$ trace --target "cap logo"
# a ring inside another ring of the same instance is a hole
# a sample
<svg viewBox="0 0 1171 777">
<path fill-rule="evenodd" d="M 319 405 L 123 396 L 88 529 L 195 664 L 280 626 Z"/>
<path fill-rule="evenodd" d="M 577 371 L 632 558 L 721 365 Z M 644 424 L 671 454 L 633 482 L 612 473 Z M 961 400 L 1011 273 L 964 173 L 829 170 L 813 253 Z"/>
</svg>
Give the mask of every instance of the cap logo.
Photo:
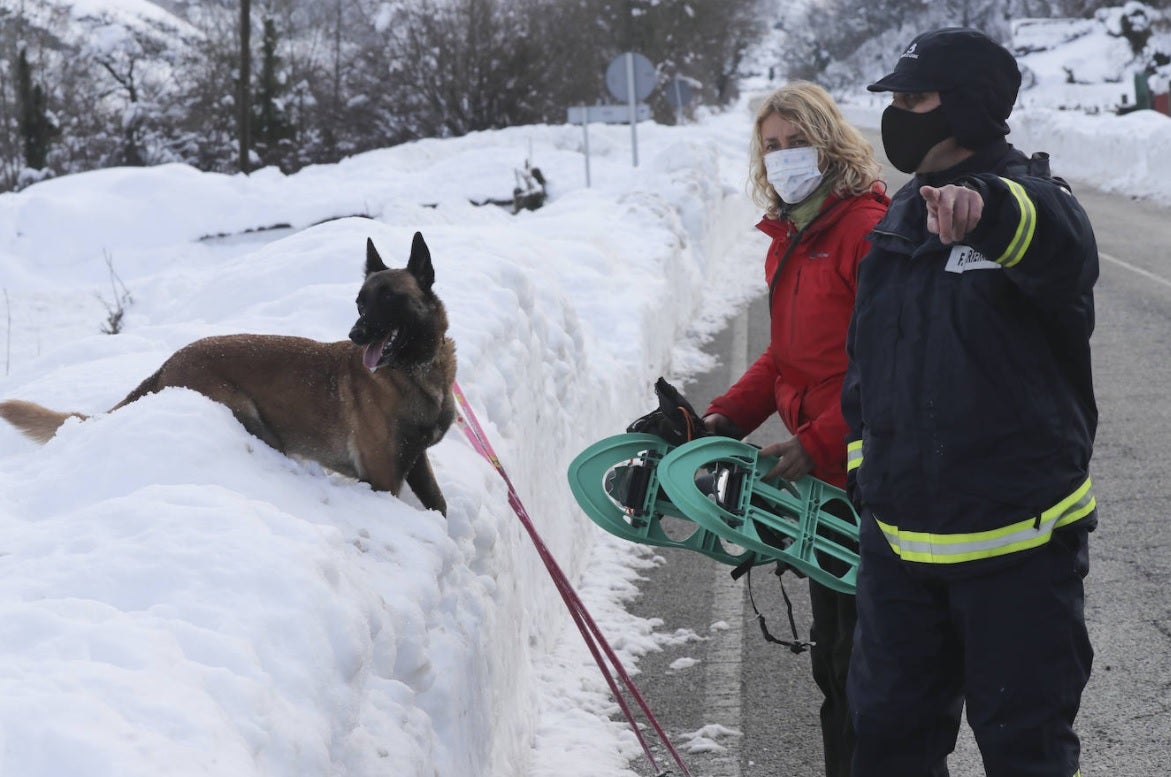
<svg viewBox="0 0 1171 777">
<path fill-rule="evenodd" d="M 901 56 L 900 59 L 907 58 L 918 59 L 919 55 L 916 50 L 917 46 L 917 43 L 912 43 L 907 49 Z"/>
</svg>

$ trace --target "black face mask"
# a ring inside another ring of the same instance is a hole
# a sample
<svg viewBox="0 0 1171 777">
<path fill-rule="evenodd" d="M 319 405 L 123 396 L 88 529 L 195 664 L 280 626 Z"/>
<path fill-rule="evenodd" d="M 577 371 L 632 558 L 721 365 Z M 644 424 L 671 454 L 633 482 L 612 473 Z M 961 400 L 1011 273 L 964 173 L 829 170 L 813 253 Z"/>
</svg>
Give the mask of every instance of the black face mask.
<svg viewBox="0 0 1171 777">
<path fill-rule="evenodd" d="M 941 106 L 924 113 L 917 113 L 891 105 L 884 110 L 881 122 L 881 135 L 886 156 L 895 168 L 905 173 L 914 173 L 930 149 L 953 134 Z"/>
</svg>

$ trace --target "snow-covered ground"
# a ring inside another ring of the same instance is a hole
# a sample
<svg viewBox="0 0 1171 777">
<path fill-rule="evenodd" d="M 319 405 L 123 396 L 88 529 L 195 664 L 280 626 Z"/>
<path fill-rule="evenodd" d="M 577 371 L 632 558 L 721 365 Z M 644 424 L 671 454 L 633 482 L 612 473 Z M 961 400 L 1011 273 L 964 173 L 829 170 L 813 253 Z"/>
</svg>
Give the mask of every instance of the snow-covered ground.
<svg viewBox="0 0 1171 777">
<path fill-rule="evenodd" d="M 248 177 L 203 174 L 181 166 L 109 170 L 52 180 L 0 198 L 0 269 L 5 329 L 0 395 L 97 415 L 69 423 L 43 448 L 0 425 L 0 774 L 27 777 L 328 775 L 620 777 L 638 751 L 601 678 L 509 503 L 503 481 L 454 430 L 431 453 L 449 508 L 448 519 L 302 462 L 291 461 L 249 436 L 225 409 L 191 392 L 170 389 L 112 414 L 103 414 L 179 346 L 204 335 L 233 332 L 269 332 L 342 340 L 353 322 L 367 236 L 392 266 L 404 264 L 413 232 L 422 231 L 431 248 L 460 363 L 458 378 L 545 541 L 628 666 L 668 637 L 623 610 L 654 554 L 603 535 L 574 506 L 564 475 L 575 453 L 649 409 L 657 376 L 681 380 L 707 364 L 698 346 L 764 285 L 759 263 L 765 243 L 744 190 L 749 113 L 745 105 L 682 127 L 638 126 L 640 167 L 631 167 L 630 128 L 590 125 L 592 187 L 586 189 L 581 127 L 523 127 L 382 150 L 286 177 L 267 169 Z M 1026 150 L 1049 150 L 1059 175 L 1171 204 L 1171 120 L 1151 113 L 1088 116 L 1044 108 L 1046 72 L 1038 65 L 1039 86 L 1024 94 L 1011 139 Z M 546 207 L 518 214 L 468 201 L 508 196 L 526 159 L 551 182 Z M 874 127 L 882 103 L 854 94 L 843 98 L 853 120 Z M 125 310 L 118 336 L 100 333 L 119 305 Z"/>
</svg>

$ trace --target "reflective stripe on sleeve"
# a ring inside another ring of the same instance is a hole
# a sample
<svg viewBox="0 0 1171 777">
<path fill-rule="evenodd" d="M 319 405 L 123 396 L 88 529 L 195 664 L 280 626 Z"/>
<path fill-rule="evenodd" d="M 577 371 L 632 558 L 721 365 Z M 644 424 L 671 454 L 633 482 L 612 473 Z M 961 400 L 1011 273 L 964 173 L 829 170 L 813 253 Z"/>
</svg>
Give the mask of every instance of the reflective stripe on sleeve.
<svg viewBox="0 0 1171 777">
<path fill-rule="evenodd" d="M 972 533 L 950 534 L 935 534 L 924 532 L 901 531 L 897 526 L 875 519 L 894 552 L 904 560 L 931 564 L 949 564 L 996 557 L 1040 546 L 1048 542 L 1054 530 L 1073 523 L 1089 515 L 1097 507 L 1090 482 L 1088 477 L 1082 486 L 1057 504 L 1034 517 L 997 529 Z"/>
<path fill-rule="evenodd" d="M 1036 210 L 1035 206 L 1021 185 L 1014 181 L 1002 178 L 1016 202 L 1021 215 L 1019 223 L 1015 232 L 1004 253 L 994 261 L 998 264 L 1007 267 L 1012 267 L 1019 263 L 1030 246 L 1035 232 L 1036 222 Z"/>
<path fill-rule="evenodd" d="M 849 472 L 857 468 L 861 465 L 863 457 L 862 444 L 861 440 L 849 442 L 847 448 L 847 454 L 846 471 Z"/>
</svg>

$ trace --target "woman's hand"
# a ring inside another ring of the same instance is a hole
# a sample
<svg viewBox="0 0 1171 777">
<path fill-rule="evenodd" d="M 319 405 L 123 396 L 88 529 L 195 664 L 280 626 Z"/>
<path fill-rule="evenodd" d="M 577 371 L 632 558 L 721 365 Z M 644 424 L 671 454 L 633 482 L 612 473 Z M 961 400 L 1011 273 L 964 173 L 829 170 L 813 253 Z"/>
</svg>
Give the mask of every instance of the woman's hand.
<svg viewBox="0 0 1171 777">
<path fill-rule="evenodd" d="M 791 439 L 764 447 L 761 451 L 762 455 L 779 457 L 780 461 L 765 475 L 765 479 L 770 479 L 778 476 L 790 481 L 795 481 L 808 474 L 814 469 L 815 463 L 812 458 L 796 438 Z"/>
</svg>

